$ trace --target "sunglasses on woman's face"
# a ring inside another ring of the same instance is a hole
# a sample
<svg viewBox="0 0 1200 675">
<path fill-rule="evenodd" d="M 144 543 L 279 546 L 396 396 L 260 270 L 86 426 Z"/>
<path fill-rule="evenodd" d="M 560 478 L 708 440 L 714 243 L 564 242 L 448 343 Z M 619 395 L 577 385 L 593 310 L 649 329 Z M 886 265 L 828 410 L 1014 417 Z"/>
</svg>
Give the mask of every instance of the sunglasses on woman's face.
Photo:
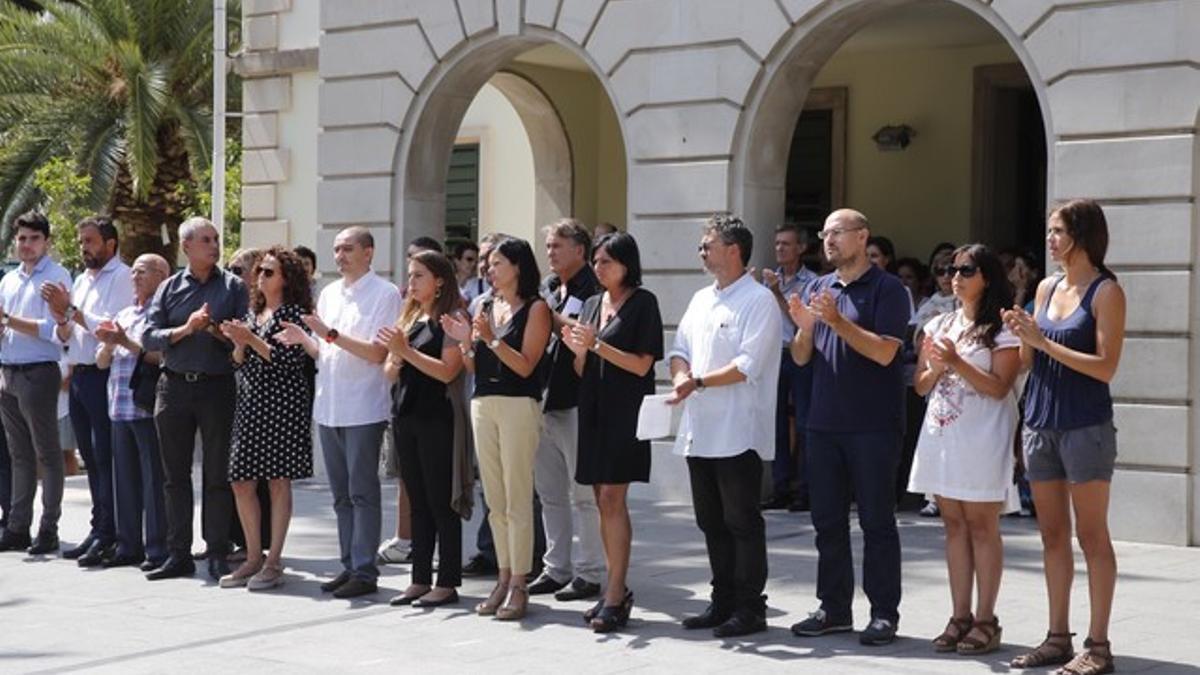
<svg viewBox="0 0 1200 675">
<path fill-rule="evenodd" d="M 267 279 L 271 278 L 276 274 L 276 270 L 272 268 L 260 268 L 259 273 L 262 277 Z"/>
<path fill-rule="evenodd" d="M 945 275 L 952 276 L 956 274 L 960 275 L 964 278 L 972 278 L 978 271 L 978 265 L 967 264 L 960 266 L 948 266 L 939 270 L 939 276 Z"/>
<path fill-rule="evenodd" d="M 237 276 L 241 276 L 244 272 L 244 268 L 240 265 L 228 265 L 226 268 L 229 272 Z"/>
</svg>

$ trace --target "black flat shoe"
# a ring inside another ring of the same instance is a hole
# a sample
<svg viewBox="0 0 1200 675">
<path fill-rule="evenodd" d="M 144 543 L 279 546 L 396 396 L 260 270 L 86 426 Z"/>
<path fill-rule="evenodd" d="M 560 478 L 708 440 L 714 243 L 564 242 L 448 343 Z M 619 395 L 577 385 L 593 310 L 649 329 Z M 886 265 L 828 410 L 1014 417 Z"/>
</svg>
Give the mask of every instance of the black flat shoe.
<svg viewBox="0 0 1200 675">
<path fill-rule="evenodd" d="M 53 553 L 59 550 L 60 544 L 57 534 L 44 532 L 40 532 L 27 550 L 28 555 L 44 555 Z"/>
<path fill-rule="evenodd" d="M 459 602 L 459 597 L 456 591 L 443 598 L 426 600 L 423 596 L 415 600 L 411 603 L 413 608 L 430 608 L 439 607 L 452 604 Z"/>
<path fill-rule="evenodd" d="M 710 604 L 702 614 L 686 618 L 681 622 L 684 628 L 690 630 L 708 628 L 715 628 L 728 621 L 732 615 L 732 611 L 722 608 L 718 608 L 715 604 Z"/>
<path fill-rule="evenodd" d="M 84 555 L 92 546 L 95 542 L 95 537 L 90 533 L 84 540 L 74 547 L 63 551 L 62 557 L 66 559 L 77 559 Z"/>
<path fill-rule="evenodd" d="M 395 596 L 389 600 L 389 605 L 394 607 L 399 606 L 403 606 L 414 605 L 422 595 L 409 595 L 401 594 L 396 596 Z"/>
<path fill-rule="evenodd" d="M 158 559 L 148 559 L 139 566 L 139 569 L 144 572 L 151 572 L 163 566 L 167 559 L 165 558 L 160 558 Z"/>
<path fill-rule="evenodd" d="M 107 546 L 97 540 L 85 553 L 76 560 L 77 565 L 82 568 L 89 568 L 101 566 L 105 559 L 112 556 L 115 545 Z"/>
<path fill-rule="evenodd" d="M 167 579 L 187 577 L 194 575 L 195 571 L 195 565 L 193 561 L 189 559 L 171 557 L 159 568 L 146 574 L 147 580 L 153 581 Z"/>
<path fill-rule="evenodd" d="M 5 529 L 0 536 L 0 552 L 7 551 L 24 551 L 31 545 L 32 541 L 28 532 L 19 534 Z"/>
<path fill-rule="evenodd" d="M 726 621 L 713 629 L 713 636 L 719 638 L 738 637 L 760 632 L 767 631 L 767 625 L 764 617 L 743 610 L 735 613 Z"/>
<path fill-rule="evenodd" d="M 344 599 L 348 599 L 376 593 L 378 589 L 376 582 L 358 578 L 352 578 L 333 592 L 334 598 Z"/>
<path fill-rule="evenodd" d="M 594 597 L 600 594 L 602 589 L 599 583 L 589 582 L 577 576 L 567 587 L 560 590 L 554 594 L 555 599 L 559 601 L 571 601 L 582 600 Z"/>
<path fill-rule="evenodd" d="M 349 571 L 343 570 L 334 578 L 321 584 L 320 587 L 321 591 L 327 593 L 332 593 L 345 584 L 351 579 L 351 575 Z"/>
<path fill-rule="evenodd" d="M 207 562 L 208 573 L 211 579 L 219 581 L 223 577 L 231 573 L 231 569 L 229 564 L 222 555 L 215 555 L 209 554 Z"/>
<path fill-rule="evenodd" d="M 119 554 L 105 559 L 101 563 L 101 567 L 108 569 L 112 568 L 134 566 L 141 564 L 143 560 L 143 556 L 136 556 L 123 554 Z"/>
</svg>

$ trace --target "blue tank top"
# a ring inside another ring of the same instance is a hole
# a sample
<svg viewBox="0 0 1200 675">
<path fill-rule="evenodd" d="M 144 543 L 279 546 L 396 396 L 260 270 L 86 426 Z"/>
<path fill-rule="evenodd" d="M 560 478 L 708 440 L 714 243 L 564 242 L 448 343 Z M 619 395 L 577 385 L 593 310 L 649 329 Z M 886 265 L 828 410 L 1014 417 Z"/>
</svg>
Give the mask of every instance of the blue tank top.
<svg viewBox="0 0 1200 675">
<path fill-rule="evenodd" d="M 1030 376 L 1026 384 L 1025 425 L 1033 429 L 1070 430 L 1096 425 L 1111 420 L 1113 416 L 1113 406 L 1108 384 L 1070 368 L 1040 351 L 1036 351 Z M 1077 309 L 1069 315 L 1058 320 L 1049 319 L 1049 306 L 1055 290 L 1062 277 L 1056 279 L 1049 292 L 1045 303 L 1036 313 L 1036 323 L 1047 339 L 1079 352 L 1093 354 L 1097 352 L 1096 323 L 1092 308 L 1093 298 L 1099 286 L 1108 277 L 1100 276 L 1090 284 Z"/>
</svg>

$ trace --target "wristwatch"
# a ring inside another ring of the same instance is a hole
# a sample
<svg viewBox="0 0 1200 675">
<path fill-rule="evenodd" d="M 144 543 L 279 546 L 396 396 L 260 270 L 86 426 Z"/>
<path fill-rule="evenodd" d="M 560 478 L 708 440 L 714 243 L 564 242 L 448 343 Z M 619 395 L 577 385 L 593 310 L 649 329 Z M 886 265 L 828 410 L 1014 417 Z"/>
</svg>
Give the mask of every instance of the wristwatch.
<svg viewBox="0 0 1200 675">
<path fill-rule="evenodd" d="M 497 337 L 492 337 L 494 338 L 488 341 L 487 346 L 493 351 L 497 349 L 501 344 L 501 340 Z"/>
<path fill-rule="evenodd" d="M 73 305 L 69 305 L 64 315 L 66 322 L 73 321 L 76 317 L 79 311 L 77 307 Z"/>
<path fill-rule="evenodd" d="M 0 318 L 0 326 L 7 327 L 10 325 L 10 316 L 5 312 Z"/>
<path fill-rule="evenodd" d="M 703 390 L 706 386 L 704 382 L 702 377 L 694 376 L 693 378 L 697 390 Z"/>
<path fill-rule="evenodd" d="M 328 331 L 324 339 L 327 343 L 332 344 L 336 341 L 340 334 L 338 330 L 332 328 L 328 330 Z"/>
<path fill-rule="evenodd" d="M 599 353 L 602 342 L 597 338 L 589 348 L 592 352 Z"/>
</svg>

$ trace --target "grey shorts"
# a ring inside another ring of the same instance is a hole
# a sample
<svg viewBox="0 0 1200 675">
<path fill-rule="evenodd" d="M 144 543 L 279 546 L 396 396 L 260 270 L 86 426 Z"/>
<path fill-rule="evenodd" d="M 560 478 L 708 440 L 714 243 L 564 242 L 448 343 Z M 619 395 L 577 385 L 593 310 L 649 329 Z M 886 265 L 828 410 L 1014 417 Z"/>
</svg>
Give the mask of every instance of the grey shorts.
<svg viewBox="0 0 1200 675">
<path fill-rule="evenodd" d="M 1116 458 L 1116 428 L 1110 420 L 1096 425 L 1070 430 L 1036 430 L 1025 427 L 1022 433 L 1023 447 L 1027 480 L 1032 481 L 1066 480 L 1074 484 L 1098 480 L 1111 482 Z"/>
</svg>

